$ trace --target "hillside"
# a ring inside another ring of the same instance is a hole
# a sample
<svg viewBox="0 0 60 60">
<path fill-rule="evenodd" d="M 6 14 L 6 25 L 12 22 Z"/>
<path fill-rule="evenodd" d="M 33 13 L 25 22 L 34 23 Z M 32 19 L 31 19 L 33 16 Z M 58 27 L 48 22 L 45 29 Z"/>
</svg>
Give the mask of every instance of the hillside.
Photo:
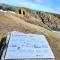
<svg viewBox="0 0 60 60">
<path fill-rule="evenodd" d="M 38 14 L 41 19 L 43 23 L 53 30 L 57 30 L 58 31 L 59 30 L 60 32 L 60 19 L 58 17 L 48 13 L 40 12 L 42 13 Z"/>
<path fill-rule="evenodd" d="M 60 59 L 59 57 L 60 55 L 59 51 L 60 51 L 59 47 L 58 47 L 60 44 L 60 37 L 55 33 L 53 33 L 53 32 L 46 29 L 40 26 L 38 26 L 34 24 L 29 23 L 20 18 L 16 17 L 15 15 L 7 14 L 0 14 L 0 35 L 1 39 L 6 33 L 7 35 L 7 32 L 12 31 L 18 31 L 26 33 L 32 33 L 39 34 L 43 34 L 47 37 L 51 47 L 52 48 L 54 53 L 56 56 L 56 58 Z M 12 22 L 11 23 L 11 21 L 12 21 Z"/>
<path fill-rule="evenodd" d="M 27 8 L 23 8 L 25 11 L 26 9 L 25 13 L 25 17 L 20 17 L 22 16 L 19 17 L 23 19 L 24 18 L 24 20 L 28 22 L 36 25 L 41 26 L 47 29 L 52 30 L 60 31 L 60 21 L 59 17 L 60 15 L 52 13 L 48 13 L 39 11 L 35 11 L 30 9 L 30 10 Z M 20 9 L 22 10 L 21 7 Z M 19 10 L 19 9 L 18 8 L 18 10 Z"/>
<path fill-rule="evenodd" d="M 19 14 L 14 11 L 7 11 L 5 14 L 4 12 L 0 13 L 0 41 L 2 41 L 2 38 L 8 35 L 6 34 L 11 31 L 18 31 L 26 33 L 42 34 L 45 35 L 48 40 L 49 43 L 52 49 L 55 56 L 55 60 L 60 60 L 60 46 L 59 48 L 60 44 L 60 36 L 53 32 L 52 30 L 60 30 L 60 20 L 55 16 L 51 14 L 43 12 L 38 12 L 38 14 L 35 12 L 30 12 L 26 10 L 23 8 L 25 12 L 25 14 Z"/>
<path fill-rule="evenodd" d="M 60 31 L 60 15 L 52 13 L 45 12 L 41 11 L 37 11 L 33 10 L 23 7 L 17 7 L 4 4 L 0 4 L 0 9 L 7 11 L 13 11 L 17 13 L 18 15 L 19 13 L 19 10 L 22 11 L 22 14 L 20 11 L 20 15 L 21 13 L 23 16 L 23 12 L 24 10 L 25 17 L 17 16 L 19 17 L 30 23 L 43 27 L 47 29 L 52 30 Z"/>
<path fill-rule="evenodd" d="M 7 10 L 14 11 L 15 11 L 15 6 L 8 5 L 6 4 L 1 4 L 0 2 L 0 9 L 2 9 L 6 11 L 6 10 L 9 11 Z"/>
</svg>

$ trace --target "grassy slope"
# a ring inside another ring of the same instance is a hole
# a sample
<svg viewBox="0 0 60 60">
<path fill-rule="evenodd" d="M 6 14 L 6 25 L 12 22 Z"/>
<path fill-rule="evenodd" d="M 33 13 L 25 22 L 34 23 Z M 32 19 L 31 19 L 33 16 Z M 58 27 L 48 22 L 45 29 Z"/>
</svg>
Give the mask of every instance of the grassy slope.
<svg viewBox="0 0 60 60">
<path fill-rule="evenodd" d="M 60 48 L 58 47 L 60 44 L 60 37 L 56 34 L 46 29 L 41 27 L 42 26 L 38 26 L 34 24 L 32 24 L 23 20 L 19 18 L 14 15 L 8 14 L 0 14 L 0 35 L 1 39 L 5 34 L 6 36 L 7 32 L 15 30 L 16 31 L 25 32 L 26 33 L 30 33 L 43 34 L 48 37 L 48 40 L 53 51 L 56 57 L 56 60 L 59 60 L 60 58 Z M 12 21 L 12 22 L 11 23 L 11 21 Z"/>
<path fill-rule="evenodd" d="M 45 12 L 45 13 L 50 14 L 54 16 L 60 20 L 60 14 L 50 13 L 49 12 Z"/>
<path fill-rule="evenodd" d="M 60 21 L 60 15 L 56 14 L 51 14 L 53 15 L 59 19 Z"/>
</svg>

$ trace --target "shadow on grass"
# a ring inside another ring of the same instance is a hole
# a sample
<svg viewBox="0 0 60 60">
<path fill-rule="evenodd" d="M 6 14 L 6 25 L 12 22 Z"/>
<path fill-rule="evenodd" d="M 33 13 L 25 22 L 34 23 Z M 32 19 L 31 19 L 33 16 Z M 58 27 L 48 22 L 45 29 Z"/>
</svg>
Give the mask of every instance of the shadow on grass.
<svg viewBox="0 0 60 60">
<path fill-rule="evenodd" d="M 6 37 L 4 37 L 1 39 L 0 46 L 0 60 L 1 60 L 1 57 L 3 52 L 6 45 Z"/>
</svg>

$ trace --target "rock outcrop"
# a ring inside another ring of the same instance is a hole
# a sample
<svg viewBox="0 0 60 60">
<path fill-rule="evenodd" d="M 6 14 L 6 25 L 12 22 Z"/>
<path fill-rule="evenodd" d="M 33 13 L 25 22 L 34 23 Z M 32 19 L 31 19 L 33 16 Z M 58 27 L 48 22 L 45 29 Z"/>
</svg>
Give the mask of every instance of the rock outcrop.
<svg viewBox="0 0 60 60">
<path fill-rule="evenodd" d="M 41 21 L 50 28 L 52 29 L 50 30 L 60 30 L 60 20 L 58 18 L 51 14 L 43 12 L 40 12 L 38 15 L 40 19 L 41 17 Z"/>
</svg>

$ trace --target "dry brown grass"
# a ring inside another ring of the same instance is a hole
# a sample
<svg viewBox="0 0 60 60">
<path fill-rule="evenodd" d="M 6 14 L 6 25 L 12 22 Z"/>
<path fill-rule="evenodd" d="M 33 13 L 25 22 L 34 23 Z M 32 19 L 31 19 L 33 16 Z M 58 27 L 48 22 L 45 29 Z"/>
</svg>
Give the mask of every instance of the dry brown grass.
<svg viewBox="0 0 60 60">
<path fill-rule="evenodd" d="M 1 39 L 1 38 L 5 36 L 6 34 L 7 36 L 7 32 L 14 31 L 18 31 L 26 33 L 32 33 L 39 34 L 43 34 L 48 37 L 48 41 L 53 51 L 55 56 L 55 60 L 60 60 L 60 46 L 59 48 L 60 44 L 60 37 L 55 33 L 53 33 L 53 32 L 46 29 L 42 27 L 35 24 L 32 24 L 22 19 L 15 16 L 16 15 L 6 14 L 0 14 L 0 41 Z"/>
</svg>

